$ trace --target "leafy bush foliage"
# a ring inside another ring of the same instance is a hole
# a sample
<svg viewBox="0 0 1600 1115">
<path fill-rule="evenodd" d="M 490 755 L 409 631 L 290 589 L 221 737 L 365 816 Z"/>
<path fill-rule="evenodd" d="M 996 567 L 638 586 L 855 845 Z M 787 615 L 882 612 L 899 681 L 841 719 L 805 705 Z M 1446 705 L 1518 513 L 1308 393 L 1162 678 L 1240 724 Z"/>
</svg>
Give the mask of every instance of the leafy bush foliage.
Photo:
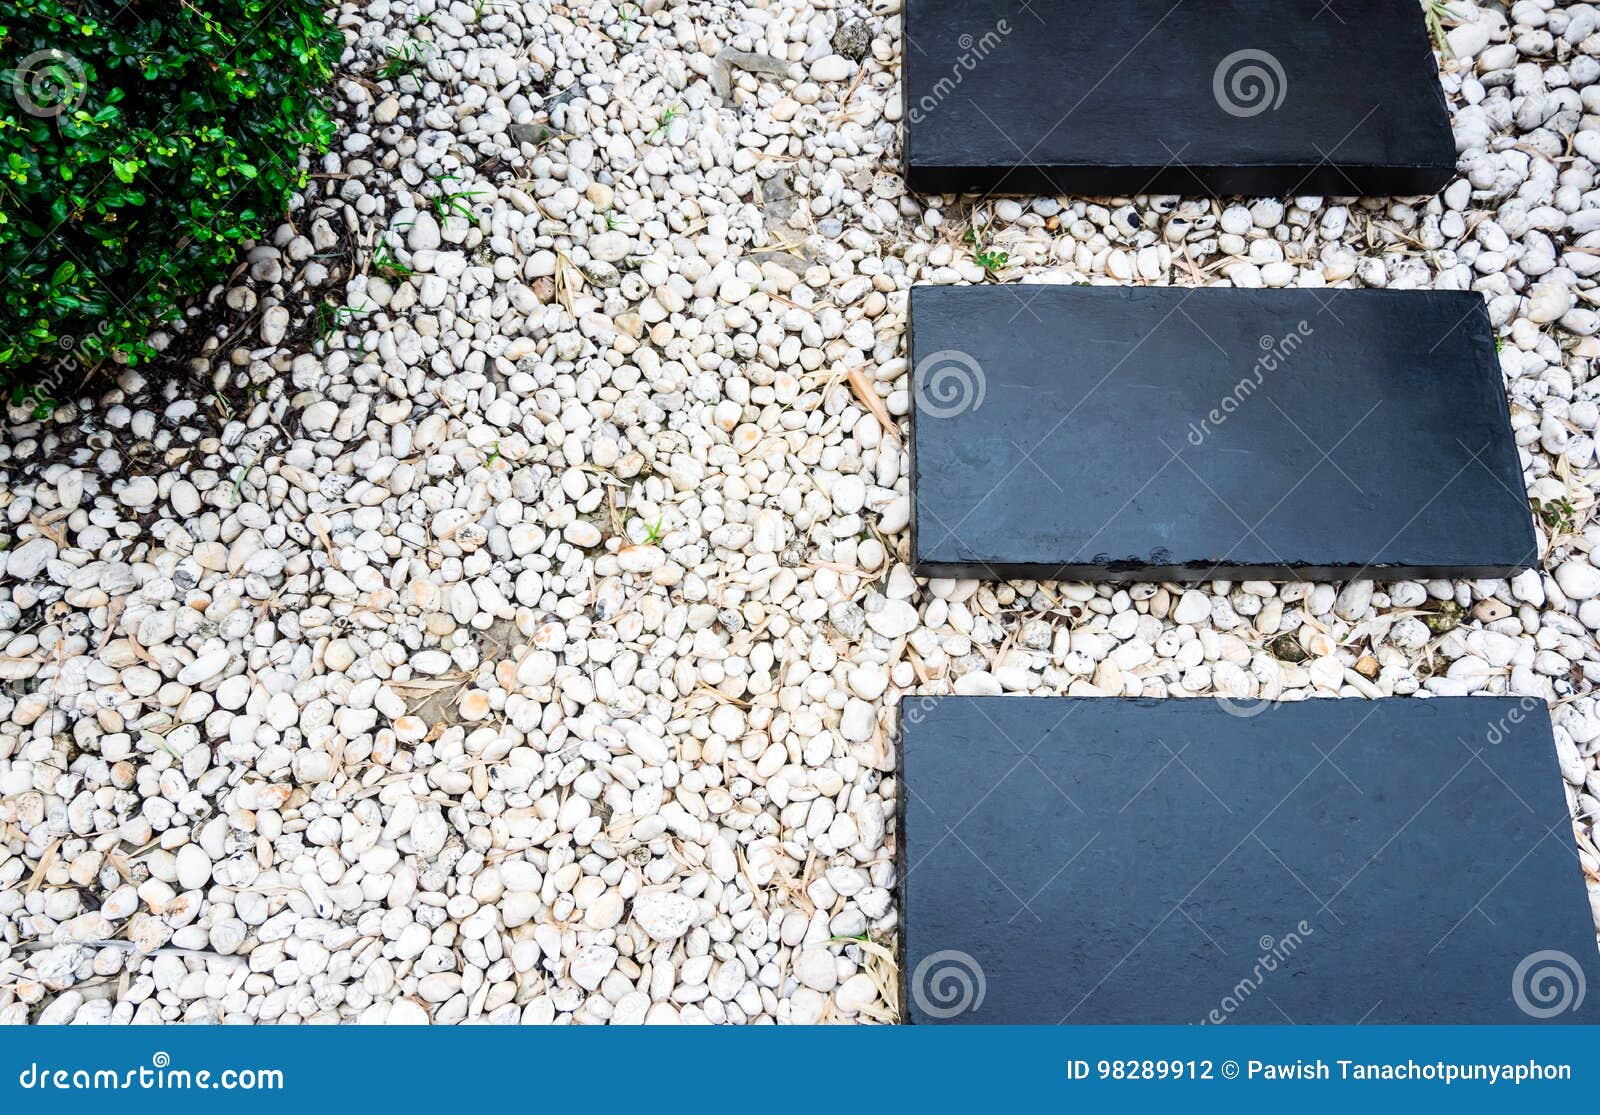
<svg viewBox="0 0 1600 1115">
<path fill-rule="evenodd" d="M 0 16 L 0 371 L 20 400 L 48 396 L 64 359 L 79 368 L 112 356 L 133 363 L 154 355 L 145 340 L 155 323 L 176 315 L 180 301 L 215 284 L 235 260 L 239 241 L 257 238 L 284 215 L 291 194 L 305 183 L 297 160 L 301 147 L 325 151 L 335 129 L 320 95 L 343 46 L 342 36 L 327 23 L 319 0 L 34 0 Z"/>
</svg>

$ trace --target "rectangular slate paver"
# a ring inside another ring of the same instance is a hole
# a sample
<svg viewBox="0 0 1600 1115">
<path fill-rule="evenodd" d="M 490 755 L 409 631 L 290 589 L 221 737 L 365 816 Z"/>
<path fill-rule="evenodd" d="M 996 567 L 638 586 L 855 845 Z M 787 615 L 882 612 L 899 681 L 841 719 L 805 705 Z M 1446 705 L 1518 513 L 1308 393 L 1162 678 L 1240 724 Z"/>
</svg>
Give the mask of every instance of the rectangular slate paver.
<svg viewBox="0 0 1600 1115">
<path fill-rule="evenodd" d="M 1512 698 L 1328 700 L 1226 707 L 1210 699 L 907 697 L 901 702 L 901 877 L 903 1017 L 915 1022 L 1044 1024 L 1600 1022 L 1600 959 L 1544 705 Z"/>
<path fill-rule="evenodd" d="M 1480 294 L 1455 292 L 988 285 L 914 288 L 911 295 L 913 563 L 925 576 L 1123 581 L 1148 579 L 1502 577 L 1534 565 L 1538 552 L 1489 320 Z"/>
<path fill-rule="evenodd" d="M 904 92 L 906 180 L 912 191 L 1091 194 L 1188 193 L 1287 195 L 1427 194 L 1442 189 L 1454 172 L 1456 154 L 1445 103 L 1419 5 L 1412 0 L 1244 0 L 1110 0 L 1089 4 L 1044 4 L 1019 0 L 906 0 Z"/>
</svg>

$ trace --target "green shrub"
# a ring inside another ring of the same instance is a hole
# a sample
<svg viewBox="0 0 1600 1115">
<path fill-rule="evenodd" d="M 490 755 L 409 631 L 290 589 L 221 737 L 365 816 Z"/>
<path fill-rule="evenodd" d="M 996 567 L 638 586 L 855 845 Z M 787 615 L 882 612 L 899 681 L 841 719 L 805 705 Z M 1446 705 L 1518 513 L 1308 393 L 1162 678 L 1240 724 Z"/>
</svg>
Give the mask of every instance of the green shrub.
<svg viewBox="0 0 1600 1115">
<path fill-rule="evenodd" d="M 155 323 L 177 315 L 181 301 L 216 284 L 235 261 L 239 242 L 257 238 L 283 218 L 292 192 L 304 185 L 299 149 L 325 151 L 335 129 L 320 95 L 340 54 L 343 37 L 326 22 L 322 0 L 36 0 L 0 17 L 0 318 L 0 372 L 18 400 L 50 394 L 52 372 L 64 359 L 83 367 L 111 357 L 134 363 L 154 355 L 145 340 Z"/>
</svg>

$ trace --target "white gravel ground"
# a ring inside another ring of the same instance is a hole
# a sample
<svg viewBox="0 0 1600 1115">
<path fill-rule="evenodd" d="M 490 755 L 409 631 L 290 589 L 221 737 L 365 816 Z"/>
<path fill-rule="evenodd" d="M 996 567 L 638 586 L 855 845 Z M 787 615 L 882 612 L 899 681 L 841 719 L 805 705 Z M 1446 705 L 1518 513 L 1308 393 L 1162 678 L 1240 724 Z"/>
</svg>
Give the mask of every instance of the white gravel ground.
<svg viewBox="0 0 1600 1115">
<path fill-rule="evenodd" d="M 899 2 L 375 3 L 336 6 L 349 47 L 336 91 L 347 125 L 292 215 L 205 314 L 161 339 L 194 382 L 168 385 L 135 371 L 41 422 L 13 409 L 0 448 L 0 501 L 8 537 L 0 629 L 0 1021 L 854 1022 L 893 1019 L 893 706 L 902 692 L 1019 692 L 1239 698 L 1514 692 L 1556 702 L 1557 742 L 1597 914 L 1600 720 L 1600 525 L 1595 522 L 1600 340 L 1600 38 L 1592 5 L 1523 1 L 1453 29 L 1444 66 L 1463 172 L 1440 198 L 1397 200 L 947 199 L 907 197 L 899 176 Z M 905 303 L 910 285 L 986 280 L 964 233 L 974 229 L 1007 281 L 1479 289 L 1489 301 L 1548 572 L 1483 582 L 1098 586 L 915 581 L 907 570 Z"/>
</svg>

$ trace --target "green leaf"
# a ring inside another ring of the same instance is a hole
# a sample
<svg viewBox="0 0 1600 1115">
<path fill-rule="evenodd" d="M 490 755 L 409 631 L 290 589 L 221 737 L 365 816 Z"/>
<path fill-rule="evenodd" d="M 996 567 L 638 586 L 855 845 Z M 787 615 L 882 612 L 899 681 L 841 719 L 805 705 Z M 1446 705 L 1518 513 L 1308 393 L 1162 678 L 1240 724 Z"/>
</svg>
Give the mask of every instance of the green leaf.
<svg viewBox="0 0 1600 1115">
<path fill-rule="evenodd" d="M 0 386 L 10 389 L 20 375 L 58 358 L 57 338 L 74 337 L 79 358 L 92 361 L 114 354 L 136 363 L 155 356 L 147 340 L 153 324 L 181 313 L 181 302 L 215 284 L 236 264 L 242 241 L 259 238 L 288 208 L 293 190 L 305 179 L 296 162 L 301 146 L 325 152 L 336 129 L 325 108 L 324 88 L 345 46 L 322 0 L 184 0 L 182 4 L 126 5 L 88 0 L 32 0 L 8 9 L 0 27 L 1 59 L 49 49 L 69 53 L 82 90 L 77 102 L 54 117 L 33 117 L 0 108 L 0 265 L 8 280 L 0 289 Z"/>
</svg>

